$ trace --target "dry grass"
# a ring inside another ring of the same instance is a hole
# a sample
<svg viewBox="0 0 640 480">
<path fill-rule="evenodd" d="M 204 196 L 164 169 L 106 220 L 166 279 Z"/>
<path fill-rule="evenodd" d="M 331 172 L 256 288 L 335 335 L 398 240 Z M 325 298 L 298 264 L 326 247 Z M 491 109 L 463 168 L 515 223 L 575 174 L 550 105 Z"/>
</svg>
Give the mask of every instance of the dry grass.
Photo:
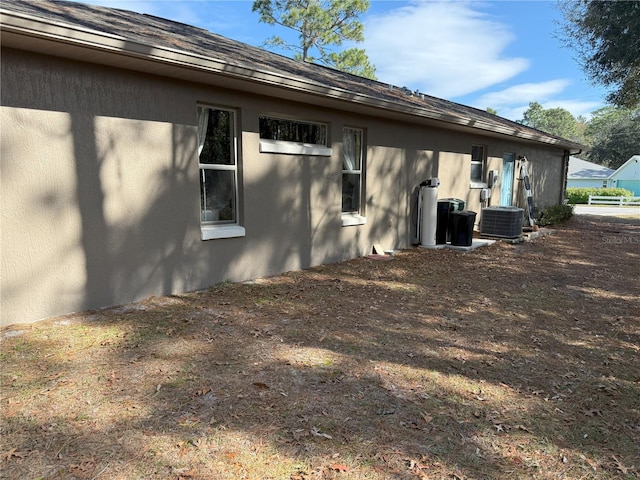
<svg viewBox="0 0 640 480">
<path fill-rule="evenodd" d="M 205 292 L 152 299 L 133 305 L 63 317 L 3 331 L 0 460 L 0 478 L 157 479 L 481 479 L 548 478 L 587 479 L 640 478 L 640 308 L 639 303 L 640 221 L 576 216 L 555 234 L 516 246 L 501 243 L 468 253 L 414 249 L 399 252 L 392 262 L 381 262 L 364 258 L 244 284 L 218 285 Z"/>
</svg>

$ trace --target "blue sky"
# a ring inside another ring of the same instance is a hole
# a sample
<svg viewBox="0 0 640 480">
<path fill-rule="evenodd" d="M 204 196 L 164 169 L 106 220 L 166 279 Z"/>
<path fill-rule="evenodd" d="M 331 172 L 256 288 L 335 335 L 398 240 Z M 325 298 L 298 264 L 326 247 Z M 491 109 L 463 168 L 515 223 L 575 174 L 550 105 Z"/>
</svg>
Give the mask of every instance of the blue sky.
<svg viewBox="0 0 640 480">
<path fill-rule="evenodd" d="M 496 109 L 499 115 L 514 120 L 519 120 L 531 101 L 537 101 L 545 108 L 563 107 L 575 116 L 584 115 L 604 106 L 605 90 L 590 83 L 575 60 L 573 52 L 564 46 L 557 37 L 561 16 L 555 1 L 489 0 L 421 1 L 371 0 L 371 7 L 361 19 L 365 26 L 365 42 L 361 45 L 377 68 L 377 77 L 381 81 L 483 109 L 489 107 Z M 260 23 L 250 0 L 209 0 L 189 1 L 167 0 L 84 0 L 90 3 L 147 13 L 201 27 L 232 39 L 259 46 L 269 37 L 277 35 L 287 38 L 287 29 Z"/>
</svg>

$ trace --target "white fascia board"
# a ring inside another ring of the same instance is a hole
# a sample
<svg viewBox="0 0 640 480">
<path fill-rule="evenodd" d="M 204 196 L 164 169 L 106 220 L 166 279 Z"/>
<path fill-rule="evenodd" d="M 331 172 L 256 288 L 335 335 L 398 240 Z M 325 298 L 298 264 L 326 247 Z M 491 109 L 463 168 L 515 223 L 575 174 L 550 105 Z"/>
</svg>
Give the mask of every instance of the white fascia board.
<svg viewBox="0 0 640 480">
<path fill-rule="evenodd" d="M 622 171 L 624 171 L 629 164 L 636 162 L 640 162 L 640 155 L 633 155 L 623 164 L 607 177 L 609 179 L 615 179 L 615 177 L 619 175 Z"/>
</svg>

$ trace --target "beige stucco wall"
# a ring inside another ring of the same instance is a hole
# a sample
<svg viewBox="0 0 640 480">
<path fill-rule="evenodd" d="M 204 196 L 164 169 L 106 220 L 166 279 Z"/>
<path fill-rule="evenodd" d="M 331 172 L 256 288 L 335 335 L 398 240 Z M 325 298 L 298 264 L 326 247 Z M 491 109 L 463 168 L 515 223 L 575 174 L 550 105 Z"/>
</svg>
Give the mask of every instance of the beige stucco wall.
<svg viewBox="0 0 640 480">
<path fill-rule="evenodd" d="M 527 158 L 532 193 L 536 208 L 542 208 L 561 203 L 563 166 L 563 151 L 542 146 L 537 147 L 513 141 L 506 141 L 480 137 L 468 136 L 463 138 L 457 137 L 460 152 L 445 152 L 440 154 L 439 175 L 441 182 L 439 198 L 459 198 L 465 200 L 465 209 L 480 212 L 483 206 L 480 195 L 481 188 L 471 186 L 469 181 L 470 173 L 471 145 L 484 145 L 487 150 L 487 170 L 498 170 L 499 174 L 497 183 L 491 187 L 491 196 L 484 206 L 500 206 L 501 187 L 505 180 L 502 175 L 503 155 L 507 153 L 514 153 L 516 159 L 515 166 L 512 205 L 524 208 L 525 202 L 524 186 L 520 176 L 521 156 Z M 476 223 L 482 221 L 479 214 L 476 219 Z"/>
<path fill-rule="evenodd" d="M 7 49 L 2 50 L 1 165 L 0 212 L 1 228 L 1 325 L 26 322 L 85 309 L 121 304 L 146 297 L 200 289 L 222 281 L 240 281 L 367 254 L 374 243 L 395 249 L 410 246 L 414 233 L 412 217 L 417 186 L 422 180 L 438 175 L 442 181 L 440 196 L 464 198 L 471 210 L 479 208 L 468 188 L 470 144 L 478 142 L 488 145 L 490 168 L 500 168 L 503 150 L 530 156 L 535 193 L 561 195 L 553 180 L 557 159 L 548 152 L 531 150 L 485 138 L 391 121 L 210 87 Z M 247 232 L 244 237 L 204 241 L 200 240 L 198 167 L 196 151 L 196 105 L 200 103 L 237 109 L 240 129 L 240 219 Z M 258 115 L 265 113 L 328 123 L 333 154 L 329 157 L 259 154 Z M 366 178 L 366 225 L 341 227 L 341 134 L 343 125 L 364 128 L 367 141 Z M 536 179 L 536 172 L 544 172 L 545 179 Z"/>
</svg>

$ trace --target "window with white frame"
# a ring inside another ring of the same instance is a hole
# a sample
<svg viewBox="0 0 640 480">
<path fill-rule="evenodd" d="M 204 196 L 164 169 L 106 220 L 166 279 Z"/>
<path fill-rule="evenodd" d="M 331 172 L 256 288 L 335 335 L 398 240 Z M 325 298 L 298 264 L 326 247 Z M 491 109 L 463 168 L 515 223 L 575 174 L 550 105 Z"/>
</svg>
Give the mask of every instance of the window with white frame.
<svg viewBox="0 0 640 480">
<path fill-rule="evenodd" d="M 238 169 L 236 123 L 236 115 L 234 110 L 203 106 L 198 106 L 198 146 L 200 181 L 200 216 L 202 236 L 203 240 L 215 238 L 221 238 L 244 235 L 244 229 L 239 226 L 238 215 Z"/>
<path fill-rule="evenodd" d="M 302 154 L 306 155 L 331 156 L 332 150 L 328 146 L 327 124 L 278 118 L 260 114 L 259 119 L 260 153 Z"/>
<path fill-rule="evenodd" d="M 485 147 L 478 145 L 473 145 L 471 153 L 470 180 L 472 184 L 484 184 L 485 182 L 484 175 L 486 159 L 485 152 Z"/>
<path fill-rule="evenodd" d="M 363 130 L 355 128 L 345 127 L 343 130 L 343 144 L 342 159 L 343 163 L 342 178 L 342 203 L 343 225 L 346 217 L 362 217 L 362 221 L 364 216 L 363 203 L 363 185 L 364 181 L 363 172 L 364 157 L 363 140 Z"/>
</svg>

